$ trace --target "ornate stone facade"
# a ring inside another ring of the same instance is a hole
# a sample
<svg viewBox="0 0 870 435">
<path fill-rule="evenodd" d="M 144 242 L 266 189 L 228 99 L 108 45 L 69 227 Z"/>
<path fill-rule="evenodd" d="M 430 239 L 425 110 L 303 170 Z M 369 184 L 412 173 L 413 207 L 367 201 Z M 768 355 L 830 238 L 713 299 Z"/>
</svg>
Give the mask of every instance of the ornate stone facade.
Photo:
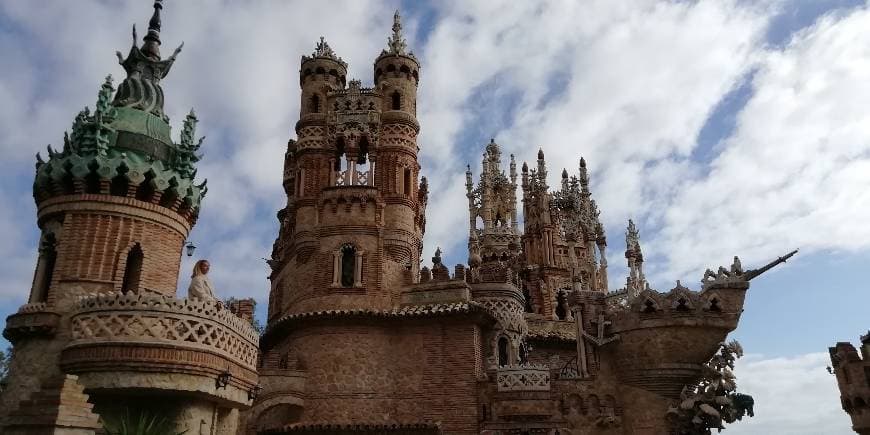
<svg viewBox="0 0 870 435">
<path fill-rule="evenodd" d="M 630 220 L 626 235 L 629 278 L 625 288 L 609 292 L 605 233 L 590 188 L 586 161 L 581 159 L 576 177 L 563 170 L 561 185 L 554 192 L 547 184 L 548 168 L 541 150 L 534 170 L 524 163 L 519 174 L 512 155 L 504 172 L 500 147 L 494 140 L 485 146 L 478 183 L 469 165 L 465 180 L 469 211 L 468 266 L 456 265 L 452 272 L 442 261 L 440 248 L 435 251 L 432 268 L 419 268 L 429 187 L 420 177 L 417 153 L 416 87 L 421 77 L 419 61 L 407 50 L 397 13 L 388 46 L 374 62 L 374 88 L 363 88 L 359 80 L 345 80 L 347 66 L 322 38 L 311 56 L 303 56 L 300 67 L 301 113 L 285 156 L 286 207 L 278 213 L 281 228 L 273 249 L 268 327 L 261 339 L 260 380 L 264 390 L 244 417 L 246 434 L 272 433 L 621 434 L 704 433 L 741 415 L 732 389 L 720 392 L 705 371 L 718 366 L 716 356 L 728 333 L 737 326 L 749 280 L 785 259 L 746 273 L 736 258 L 733 266 L 705 276 L 700 292 L 679 284 L 664 294 L 650 288 L 644 275 L 639 230 Z M 700 409 L 701 423 L 681 419 L 668 410 L 689 400 Z M 521 188 L 525 228 L 519 228 L 517 189 Z M 723 415 L 717 420 L 708 416 L 709 408 Z M 708 408 L 707 396 L 722 403 Z"/>
<path fill-rule="evenodd" d="M 108 78 L 100 89 L 95 110 L 79 113 L 61 151 L 50 149 L 47 162 L 38 155 L 34 191 L 42 237 L 30 300 L 7 320 L 4 336 L 15 344 L 9 386 L 0 398 L 1 430 L 18 434 L 55 433 L 91 434 L 100 429 L 99 421 L 135 408 L 167 416 L 180 431 L 216 434 L 629 434 L 704 433 L 743 416 L 751 399 L 735 394 L 730 370 L 740 346 L 722 343 L 738 322 L 750 280 L 789 257 L 746 272 L 740 262 L 705 273 L 699 292 L 678 283 L 665 294 L 652 289 L 645 279 L 639 231 L 631 220 L 625 238 L 629 275 L 625 288 L 609 291 L 606 237 L 583 158 L 574 177 L 563 170 L 559 188 L 551 191 L 543 149 L 533 169 L 511 157 L 504 172 L 500 147 L 493 139 L 486 147 L 477 184 L 470 167 L 465 175 L 469 213 L 468 264 L 447 268 L 437 248 L 430 268 L 421 266 L 429 187 L 418 163 L 417 89 L 422 67 L 405 42 L 397 12 L 387 46 L 373 61 L 373 88 L 347 77 L 347 65 L 323 37 L 300 63 L 301 110 L 284 157 L 283 185 L 288 199 L 277 215 L 281 227 L 272 251 L 267 330 L 259 337 L 251 325 L 251 302 L 221 303 L 175 299 L 181 250 L 199 212 L 206 184 L 194 182 L 200 147 L 193 110 L 186 118 L 178 144 L 171 140 L 161 84 L 181 49 L 165 60 L 159 55 L 161 2 L 157 0 L 144 44 L 119 59 L 128 75 L 115 93 Z M 525 219 L 521 231 L 518 216 L 518 186 Z"/>
</svg>

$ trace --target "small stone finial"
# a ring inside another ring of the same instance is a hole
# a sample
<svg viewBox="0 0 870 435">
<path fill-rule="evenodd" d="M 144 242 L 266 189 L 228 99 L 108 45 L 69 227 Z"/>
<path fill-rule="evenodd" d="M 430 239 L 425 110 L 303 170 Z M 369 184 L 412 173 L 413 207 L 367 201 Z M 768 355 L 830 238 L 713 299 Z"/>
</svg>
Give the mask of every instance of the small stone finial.
<svg viewBox="0 0 870 435">
<path fill-rule="evenodd" d="M 398 9 L 394 14 L 393 26 L 392 27 L 393 34 L 388 40 L 388 54 L 405 55 L 407 45 L 402 33 L 401 17 Z"/>
<path fill-rule="evenodd" d="M 154 11 L 150 20 L 147 34 L 144 38 L 144 43 L 141 50 L 146 56 L 158 59 L 160 59 L 160 54 L 159 47 L 161 44 L 160 38 L 161 22 L 161 18 L 160 14 L 163 7 L 162 0 L 155 0 L 153 7 L 154 7 Z"/>
<path fill-rule="evenodd" d="M 544 158 L 544 153 L 542 149 L 539 149 L 537 156 L 538 160 L 543 160 Z"/>
<path fill-rule="evenodd" d="M 579 167 L 579 179 L 581 187 L 581 191 L 585 194 L 589 192 L 589 179 L 585 159 L 581 157 Z"/>
<path fill-rule="evenodd" d="M 565 179 L 567 179 L 568 178 L 568 174 L 567 170 L 563 168 L 562 174 L 562 178 Z"/>
<path fill-rule="evenodd" d="M 111 75 L 108 75 L 105 79 L 98 93 L 98 99 L 95 108 L 95 113 L 106 113 L 110 110 L 114 89 L 112 85 L 113 79 Z"/>
<path fill-rule="evenodd" d="M 522 166 L 522 172 L 524 173 L 528 173 L 529 170 L 528 165 L 525 161 Z"/>
<path fill-rule="evenodd" d="M 639 232 L 635 224 L 632 219 L 628 219 L 628 226 L 626 232 L 626 250 L 632 250 L 639 249 Z"/>
</svg>

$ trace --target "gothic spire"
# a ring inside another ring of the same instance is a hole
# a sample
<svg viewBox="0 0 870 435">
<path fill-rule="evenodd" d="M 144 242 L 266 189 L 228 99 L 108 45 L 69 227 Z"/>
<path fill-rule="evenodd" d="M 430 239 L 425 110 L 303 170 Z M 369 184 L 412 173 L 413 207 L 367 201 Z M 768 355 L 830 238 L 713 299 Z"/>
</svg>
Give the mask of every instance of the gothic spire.
<svg viewBox="0 0 870 435">
<path fill-rule="evenodd" d="M 141 50 L 146 56 L 159 60 L 160 58 L 159 46 L 161 45 L 160 37 L 161 21 L 160 13 L 163 7 L 162 4 L 162 0 L 155 0 L 153 7 L 154 11 L 150 20 L 147 35 L 142 39 L 145 41 Z"/>
<path fill-rule="evenodd" d="M 393 34 L 388 40 L 388 54 L 405 55 L 406 53 L 407 44 L 402 34 L 401 16 L 400 18 L 399 10 L 396 10 L 394 16 L 393 24 L 392 28 Z"/>
</svg>

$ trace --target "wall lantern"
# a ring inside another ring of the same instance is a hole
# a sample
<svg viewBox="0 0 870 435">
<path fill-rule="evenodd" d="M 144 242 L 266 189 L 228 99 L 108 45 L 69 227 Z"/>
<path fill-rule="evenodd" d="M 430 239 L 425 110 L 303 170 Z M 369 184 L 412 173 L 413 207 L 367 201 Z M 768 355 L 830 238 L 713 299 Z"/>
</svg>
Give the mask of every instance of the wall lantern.
<svg viewBox="0 0 870 435">
<path fill-rule="evenodd" d="M 187 257 L 192 257 L 196 248 L 196 247 L 192 242 L 188 242 L 185 246 L 186 252 Z"/>
<path fill-rule="evenodd" d="M 248 391 L 248 399 L 252 401 L 256 399 L 259 393 L 262 389 L 262 388 L 259 384 L 252 387 L 252 389 Z"/>
<path fill-rule="evenodd" d="M 225 388 L 229 383 L 231 376 L 230 371 L 225 371 L 220 374 L 216 377 L 215 383 L 216 389 Z"/>
</svg>

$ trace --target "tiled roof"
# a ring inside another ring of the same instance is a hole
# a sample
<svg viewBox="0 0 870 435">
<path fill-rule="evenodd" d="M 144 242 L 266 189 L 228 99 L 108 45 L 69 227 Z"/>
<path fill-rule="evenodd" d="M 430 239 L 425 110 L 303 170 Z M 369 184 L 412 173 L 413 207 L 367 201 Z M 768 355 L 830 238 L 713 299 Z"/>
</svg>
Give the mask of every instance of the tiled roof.
<svg viewBox="0 0 870 435">
<path fill-rule="evenodd" d="M 441 433 L 439 425 L 434 423 L 350 423 L 346 424 L 330 423 L 295 423 L 283 427 L 282 429 L 274 429 L 263 432 L 269 434 L 300 433 L 327 433 L 331 434 L 352 432 L 367 433 L 377 433 L 375 434 L 398 432 L 402 433 L 439 434 Z"/>
<path fill-rule="evenodd" d="M 421 317 L 432 317 L 470 314 L 481 315 L 489 319 L 493 319 L 491 312 L 481 305 L 474 302 L 455 302 L 453 303 L 442 303 L 422 305 L 414 305 L 394 308 L 390 310 L 362 309 L 328 310 L 300 313 L 286 315 L 271 323 L 261 338 L 261 348 L 267 348 L 268 341 L 275 332 L 299 321 L 310 320 L 321 318 L 359 318 L 382 319 L 386 320 Z"/>
<path fill-rule="evenodd" d="M 530 339 L 541 340 L 551 340 L 572 341 L 576 341 L 576 326 L 573 322 L 549 321 L 535 320 L 527 319 L 529 329 L 527 337 Z"/>
</svg>

